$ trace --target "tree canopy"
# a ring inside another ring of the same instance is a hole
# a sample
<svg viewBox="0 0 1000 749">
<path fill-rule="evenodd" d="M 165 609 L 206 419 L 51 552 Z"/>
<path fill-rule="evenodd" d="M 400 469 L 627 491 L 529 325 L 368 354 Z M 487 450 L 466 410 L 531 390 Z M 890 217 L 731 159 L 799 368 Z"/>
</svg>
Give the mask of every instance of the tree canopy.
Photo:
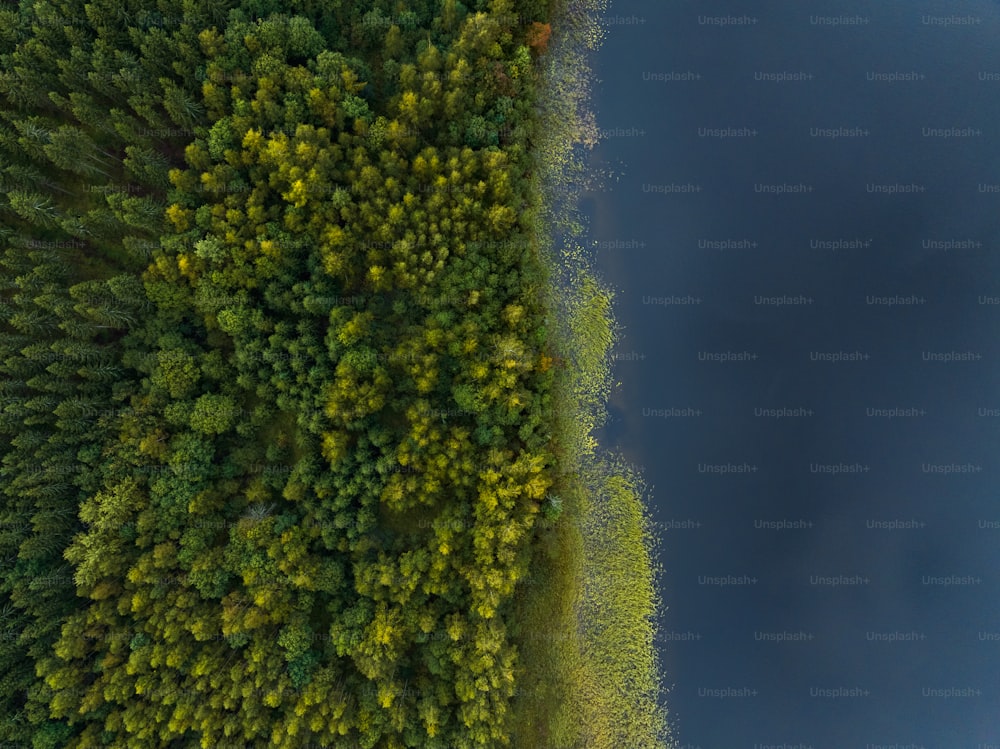
<svg viewBox="0 0 1000 749">
<path fill-rule="evenodd" d="M 25 0 L 0 12 L 0 462 L 0 729 L 0 740 L 39 748 L 220 746 L 477 747 L 510 744 L 509 707 L 522 665 L 507 622 L 515 589 L 530 567 L 534 523 L 553 480 L 554 452 L 548 432 L 552 371 L 538 286 L 542 273 L 527 215 L 535 57 L 545 51 L 547 4 L 526 0 L 324 3 L 307 0 L 127 0 Z"/>
</svg>

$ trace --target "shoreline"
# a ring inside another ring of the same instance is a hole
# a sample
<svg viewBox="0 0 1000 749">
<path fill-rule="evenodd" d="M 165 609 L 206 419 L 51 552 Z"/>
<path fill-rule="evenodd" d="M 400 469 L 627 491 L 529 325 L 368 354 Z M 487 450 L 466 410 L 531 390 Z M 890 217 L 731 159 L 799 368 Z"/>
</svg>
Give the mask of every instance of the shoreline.
<svg viewBox="0 0 1000 749">
<path fill-rule="evenodd" d="M 548 748 L 673 747 L 654 637 L 656 614 L 661 608 L 657 587 L 656 541 L 643 495 L 646 490 L 638 471 L 621 456 L 598 444 L 592 432 L 605 423 L 612 382 L 612 352 L 619 328 L 613 313 L 613 296 L 593 271 L 593 252 L 581 244 L 587 229 L 577 203 L 600 178 L 585 162 L 601 135 L 590 107 L 591 70 L 586 59 L 600 47 L 605 29 L 600 24 L 607 0 L 554 0 L 549 14 L 555 33 L 548 53 L 539 60 L 536 96 L 537 136 L 531 150 L 534 237 L 544 280 L 545 304 L 550 322 L 549 345 L 569 366 L 557 368 L 553 384 L 553 427 L 559 460 L 554 490 L 562 500 L 562 514 L 554 521 L 541 521 L 533 564 L 542 567 L 543 581 L 519 597 L 515 617 L 526 617 L 536 637 L 518 642 L 526 658 L 551 684 L 534 683 L 529 669 L 523 697 L 513 703 L 514 740 L 541 742 Z M 539 627 L 549 627 L 549 637 L 540 636 Z"/>
</svg>

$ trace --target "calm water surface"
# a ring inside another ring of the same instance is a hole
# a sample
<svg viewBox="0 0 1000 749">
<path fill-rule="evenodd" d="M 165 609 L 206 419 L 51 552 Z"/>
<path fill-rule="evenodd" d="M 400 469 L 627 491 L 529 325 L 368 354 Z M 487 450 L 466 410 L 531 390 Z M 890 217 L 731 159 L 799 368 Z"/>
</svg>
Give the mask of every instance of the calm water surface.
<svg viewBox="0 0 1000 749">
<path fill-rule="evenodd" d="M 643 467 L 662 549 L 664 610 L 658 636 L 678 738 L 688 749 L 921 747 L 943 749 L 1000 747 L 1000 379 L 1000 4 L 984 2 L 760 3 L 620 0 L 609 8 L 608 37 L 595 59 L 594 105 L 606 136 L 591 162 L 618 175 L 584 201 L 599 271 L 617 294 L 617 314 L 626 331 L 617 350 L 616 388 L 602 440 Z"/>
</svg>

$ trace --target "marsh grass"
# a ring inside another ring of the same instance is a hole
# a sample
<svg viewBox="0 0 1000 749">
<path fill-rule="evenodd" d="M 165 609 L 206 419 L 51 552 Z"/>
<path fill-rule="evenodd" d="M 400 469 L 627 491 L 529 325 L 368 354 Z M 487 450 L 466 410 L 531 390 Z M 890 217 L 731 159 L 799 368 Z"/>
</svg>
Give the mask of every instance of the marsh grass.
<svg viewBox="0 0 1000 749">
<path fill-rule="evenodd" d="M 580 195 L 595 186 L 599 176 L 586 169 L 585 152 L 597 142 L 597 126 L 587 104 L 591 82 L 587 57 L 604 39 L 599 20 L 607 0 L 554 0 L 552 16 L 554 34 L 549 54 L 541 60 L 537 115 L 541 140 L 534 148 L 533 216 L 541 278 L 545 278 L 551 348 L 567 363 L 556 371 L 552 404 L 553 438 L 560 466 L 552 493 L 562 498 L 562 512 L 555 521 L 540 520 L 532 558 L 531 584 L 519 587 L 512 618 L 520 655 L 519 685 L 510 716 L 512 746 L 557 749 L 665 749 L 673 746 L 653 635 L 659 606 L 656 544 L 644 501 L 642 477 L 620 457 L 601 451 L 592 433 L 604 422 L 611 381 L 610 355 L 619 330 L 613 316 L 613 296 L 595 276 L 580 240 L 585 230 L 574 203 Z"/>
</svg>

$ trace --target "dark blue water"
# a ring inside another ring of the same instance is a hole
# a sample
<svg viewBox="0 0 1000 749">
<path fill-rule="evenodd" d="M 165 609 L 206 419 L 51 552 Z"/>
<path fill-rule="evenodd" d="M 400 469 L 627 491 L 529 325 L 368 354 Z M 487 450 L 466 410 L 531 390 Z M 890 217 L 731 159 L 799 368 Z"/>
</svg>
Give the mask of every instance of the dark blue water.
<svg viewBox="0 0 1000 749">
<path fill-rule="evenodd" d="M 624 328 L 604 443 L 643 467 L 662 547 L 664 611 L 658 637 L 678 739 L 689 749 L 925 747 L 943 749 L 1000 747 L 1000 356 L 1000 4 L 989 2 L 620 2 L 609 8 L 609 36 L 595 59 L 594 106 L 607 137 L 592 156 L 594 167 L 613 169 L 620 177 L 585 200 L 599 271 L 617 294 L 616 313 Z"/>
</svg>

